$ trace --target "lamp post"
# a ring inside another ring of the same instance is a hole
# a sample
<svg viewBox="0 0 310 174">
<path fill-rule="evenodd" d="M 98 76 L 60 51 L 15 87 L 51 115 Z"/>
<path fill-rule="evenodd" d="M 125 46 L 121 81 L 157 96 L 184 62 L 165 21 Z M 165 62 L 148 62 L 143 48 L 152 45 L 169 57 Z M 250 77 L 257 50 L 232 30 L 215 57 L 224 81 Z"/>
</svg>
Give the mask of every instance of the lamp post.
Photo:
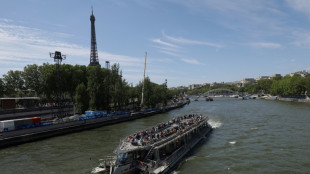
<svg viewBox="0 0 310 174">
<path fill-rule="evenodd" d="M 110 85 L 109 87 L 110 82 L 109 84 L 111 77 L 110 78 L 111 74 L 110 67 L 110 62 L 108 61 L 104 62 L 106 63 L 106 68 L 108 72 L 107 81 L 108 81 L 107 86 L 107 100 L 106 98 L 107 102 L 106 100 L 107 104 L 107 113 L 110 113 Z"/>
<path fill-rule="evenodd" d="M 63 104 L 62 97 L 63 99 L 62 86 L 62 82 L 60 68 L 62 60 L 65 60 L 66 58 L 66 56 L 61 54 L 61 52 L 59 51 L 55 51 L 55 53 L 49 53 L 51 58 L 53 58 L 56 65 L 57 81 L 56 80 L 57 92 L 57 99 L 56 103 L 57 103 L 58 112 L 56 116 L 58 118 L 63 118 L 64 116 L 63 108 Z"/>
</svg>

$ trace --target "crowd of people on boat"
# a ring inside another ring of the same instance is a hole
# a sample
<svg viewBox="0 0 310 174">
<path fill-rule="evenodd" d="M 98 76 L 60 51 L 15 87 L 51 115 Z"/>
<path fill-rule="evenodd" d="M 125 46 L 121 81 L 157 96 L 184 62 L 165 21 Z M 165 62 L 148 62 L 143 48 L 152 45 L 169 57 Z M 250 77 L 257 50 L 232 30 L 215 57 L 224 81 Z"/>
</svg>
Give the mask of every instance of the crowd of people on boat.
<svg viewBox="0 0 310 174">
<path fill-rule="evenodd" d="M 128 142 L 132 144 L 133 145 L 139 146 L 148 144 L 156 142 L 164 138 L 176 133 L 181 134 L 193 125 L 194 125 L 206 119 L 206 118 L 201 115 L 193 114 L 188 114 L 190 115 L 179 116 L 181 117 L 176 117 L 171 120 L 170 121 L 161 123 L 149 129 L 143 130 L 134 134 L 129 136 L 126 140 Z"/>
</svg>

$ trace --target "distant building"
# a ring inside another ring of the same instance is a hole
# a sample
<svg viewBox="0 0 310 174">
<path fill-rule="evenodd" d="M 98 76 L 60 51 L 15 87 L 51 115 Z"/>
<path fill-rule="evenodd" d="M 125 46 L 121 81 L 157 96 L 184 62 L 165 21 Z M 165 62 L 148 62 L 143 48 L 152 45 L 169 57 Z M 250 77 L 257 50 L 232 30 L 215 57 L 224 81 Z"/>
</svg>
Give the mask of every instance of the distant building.
<svg viewBox="0 0 310 174">
<path fill-rule="evenodd" d="M 243 78 L 245 79 L 241 80 L 241 83 L 244 84 L 253 84 L 257 81 L 253 78 Z"/>
<path fill-rule="evenodd" d="M 276 77 L 281 77 L 281 74 L 274 74 L 272 75 L 271 75 L 269 79 L 272 79 Z"/>
<path fill-rule="evenodd" d="M 37 106 L 38 103 L 40 99 L 39 97 L 16 97 L 12 98 L 0 98 L 0 110 L 10 109 L 23 108 L 29 108 Z"/>
<path fill-rule="evenodd" d="M 200 84 L 191 84 L 193 85 L 189 85 L 188 89 L 189 87 L 189 90 L 191 90 L 202 87 L 202 85 Z"/>
<path fill-rule="evenodd" d="M 302 76 L 303 77 L 307 76 L 308 74 L 309 76 L 309 72 L 305 70 L 301 71 L 300 71 L 293 73 L 288 74 L 292 77 L 293 76 L 295 75 L 293 74 L 298 74 Z"/>
<path fill-rule="evenodd" d="M 218 84 L 217 82 L 212 82 L 210 85 L 210 87 L 212 87 Z"/>
<path fill-rule="evenodd" d="M 210 83 L 203 83 L 202 86 L 204 87 L 207 86 L 205 87 L 210 87 Z"/>
<path fill-rule="evenodd" d="M 243 84 L 240 86 L 244 87 L 245 84 L 255 84 L 256 82 L 257 81 L 253 78 L 243 78 L 245 79 L 241 80 L 241 84 Z"/>
<path fill-rule="evenodd" d="M 187 90 L 188 88 L 189 87 L 181 86 L 177 86 L 179 87 L 174 87 L 168 88 L 171 90 Z"/>
<path fill-rule="evenodd" d="M 256 80 L 256 81 L 266 79 L 270 79 L 270 76 L 259 76 Z"/>
<path fill-rule="evenodd" d="M 242 87 L 242 85 L 241 81 L 236 81 L 232 82 L 228 82 L 224 84 L 231 85 L 239 87 Z"/>
</svg>

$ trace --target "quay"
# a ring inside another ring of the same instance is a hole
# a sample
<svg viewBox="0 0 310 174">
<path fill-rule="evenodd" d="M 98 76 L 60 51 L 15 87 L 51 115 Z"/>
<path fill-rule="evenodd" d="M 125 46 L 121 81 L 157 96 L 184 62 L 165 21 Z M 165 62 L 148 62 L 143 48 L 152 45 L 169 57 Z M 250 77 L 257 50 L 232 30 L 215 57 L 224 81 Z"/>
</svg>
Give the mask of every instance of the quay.
<svg viewBox="0 0 310 174">
<path fill-rule="evenodd" d="M 148 111 L 143 111 L 123 114 L 121 115 L 116 115 L 104 117 L 95 117 L 90 119 L 78 120 L 60 123 L 43 126 L 36 127 L 10 131 L 6 132 L 0 132 L 0 148 L 3 148 L 20 144 L 34 141 L 42 139 L 76 132 L 100 127 L 105 125 L 109 125 L 118 123 L 132 120 L 146 117 L 161 113 L 168 112 L 168 111 L 182 107 L 187 104 L 188 104 L 189 100 L 185 100 L 174 105 L 159 109 Z"/>
</svg>

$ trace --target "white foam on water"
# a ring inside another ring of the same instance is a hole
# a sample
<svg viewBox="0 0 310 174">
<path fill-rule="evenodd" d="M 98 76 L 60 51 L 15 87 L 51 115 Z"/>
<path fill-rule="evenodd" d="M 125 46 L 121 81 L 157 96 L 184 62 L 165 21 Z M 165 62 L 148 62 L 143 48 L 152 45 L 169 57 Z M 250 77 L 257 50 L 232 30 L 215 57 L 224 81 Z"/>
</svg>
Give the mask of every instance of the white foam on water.
<svg viewBox="0 0 310 174">
<path fill-rule="evenodd" d="M 232 145 L 236 144 L 236 141 L 232 141 L 230 142 L 228 143 Z"/>
<path fill-rule="evenodd" d="M 257 130 L 258 128 L 256 126 L 255 128 L 251 128 L 251 130 Z"/>
<path fill-rule="evenodd" d="M 197 158 L 197 156 L 191 156 L 186 159 L 185 160 L 186 162 L 191 160 L 195 160 L 193 159 Z"/>
<path fill-rule="evenodd" d="M 210 119 L 209 118 L 208 122 L 212 127 L 213 128 L 218 128 L 222 126 L 222 123 L 219 121 L 217 121 Z"/>
<path fill-rule="evenodd" d="M 99 167 L 97 167 L 93 169 L 91 173 L 98 173 L 104 171 L 106 169 Z"/>
</svg>

